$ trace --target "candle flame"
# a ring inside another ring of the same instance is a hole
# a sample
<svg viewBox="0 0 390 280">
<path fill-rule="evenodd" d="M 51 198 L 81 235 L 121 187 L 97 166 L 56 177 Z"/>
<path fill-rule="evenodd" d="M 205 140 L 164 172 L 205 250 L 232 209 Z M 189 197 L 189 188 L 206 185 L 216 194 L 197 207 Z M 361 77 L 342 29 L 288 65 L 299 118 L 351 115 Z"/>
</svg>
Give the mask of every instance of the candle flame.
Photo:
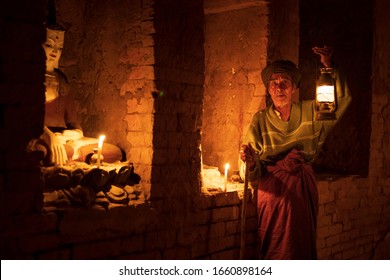
<svg viewBox="0 0 390 280">
<path fill-rule="evenodd" d="M 228 163 L 226 163 L 225 166 L 225 170 L 229 169 L 230 168 L 230 164 Z"/>
<path fill-rule="evenodd" d="M 105 135 L 101 135 L 99 138 L 98 147 L 100 150 L 102 148 L 104 139 L 105 139 Z"/>
</svg>

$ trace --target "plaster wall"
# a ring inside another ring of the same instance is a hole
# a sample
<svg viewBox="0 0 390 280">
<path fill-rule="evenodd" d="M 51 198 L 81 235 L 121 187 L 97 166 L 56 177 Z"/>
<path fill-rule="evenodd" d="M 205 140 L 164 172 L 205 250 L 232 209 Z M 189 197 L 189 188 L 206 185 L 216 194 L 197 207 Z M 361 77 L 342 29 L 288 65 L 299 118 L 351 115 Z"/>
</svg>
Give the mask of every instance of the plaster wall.
<svg viewBox="0 0 390 280">
<path fill-rule="evenodd" d="M 261 80 L 260 72 L 267 62 L 267 57 L 269 10 L 267 1 L 240 1 L 241 5 L 230 2 L 226 3 L 215 1 L 205 1 L 205 77 L 204 106 L 202 128 L 202 147 L 203 163 L 210 166 L 217 166 L 222 173 L 226 163 L 230 164 L 232 170 L 238 170 L 238 152 L 242 143 L 242 138 L 253 114 L 258 110 L 265 107 L 265 90 Z"/>
</svg>

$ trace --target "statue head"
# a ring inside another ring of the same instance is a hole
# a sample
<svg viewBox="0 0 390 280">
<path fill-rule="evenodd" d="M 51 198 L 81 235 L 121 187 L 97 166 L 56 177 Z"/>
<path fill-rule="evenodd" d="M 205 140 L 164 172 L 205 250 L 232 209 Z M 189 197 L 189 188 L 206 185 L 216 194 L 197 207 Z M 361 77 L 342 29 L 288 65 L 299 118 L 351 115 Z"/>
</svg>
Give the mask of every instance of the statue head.
<svg viewBox="0 0 390 280">
<path fill-rule="evenodd" d="M 65 30 L 60 25 L 56 24 L 51 24 L 53 25 L 46 26 L 47 34 L 46 38 L 46 42 L 43 45 L 46 55 L 46 66 L 47 70 L 53 70 L 58 67 L 59 60 L 61 56 L 63 48 Z"/>
</svg>

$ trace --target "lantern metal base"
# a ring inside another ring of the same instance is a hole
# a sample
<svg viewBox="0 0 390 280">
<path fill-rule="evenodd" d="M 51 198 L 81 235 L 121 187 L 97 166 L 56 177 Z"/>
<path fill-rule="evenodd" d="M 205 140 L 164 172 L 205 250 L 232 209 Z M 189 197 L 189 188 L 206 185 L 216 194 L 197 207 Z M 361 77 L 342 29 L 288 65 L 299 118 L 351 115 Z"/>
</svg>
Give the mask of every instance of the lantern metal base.
<svg viewBox="0 0 390 280">
<path fill-rule="evenodd" d="M 335 113 L 333 112 L 326 112 L 320 111 L 322 112 L 316 112 L 315 119 L 317 121 L 331 120 L 335 120 L 336 118 Z"/>
</svg>

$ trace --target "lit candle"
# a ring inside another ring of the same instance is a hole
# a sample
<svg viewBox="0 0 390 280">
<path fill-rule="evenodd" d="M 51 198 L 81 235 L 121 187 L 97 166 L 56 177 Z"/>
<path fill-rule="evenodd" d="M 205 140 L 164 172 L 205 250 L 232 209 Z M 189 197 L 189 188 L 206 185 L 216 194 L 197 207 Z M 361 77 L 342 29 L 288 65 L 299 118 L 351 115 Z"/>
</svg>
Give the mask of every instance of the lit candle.
<svg viewBox="0 0 390 280">
<path fill-rule="evenodd" d="M 99 137 L 98 148 L 97 164 L 97 168 L 100 168 L 101 158 L 101 152 L 103 144 L 104 138 L 105 140 L 105 135 L 102 135 Z"/>
<path fill-rule="evenodd" d="M 224 176 L 225 180 L 224 185 L 224 190 L 226 193 L 227 189 L 227 182 L 228 174 L 228 170 L 230 166 L 228 162 L 226 165 L 225 163 L 225 171 Z"/>
</svg>

